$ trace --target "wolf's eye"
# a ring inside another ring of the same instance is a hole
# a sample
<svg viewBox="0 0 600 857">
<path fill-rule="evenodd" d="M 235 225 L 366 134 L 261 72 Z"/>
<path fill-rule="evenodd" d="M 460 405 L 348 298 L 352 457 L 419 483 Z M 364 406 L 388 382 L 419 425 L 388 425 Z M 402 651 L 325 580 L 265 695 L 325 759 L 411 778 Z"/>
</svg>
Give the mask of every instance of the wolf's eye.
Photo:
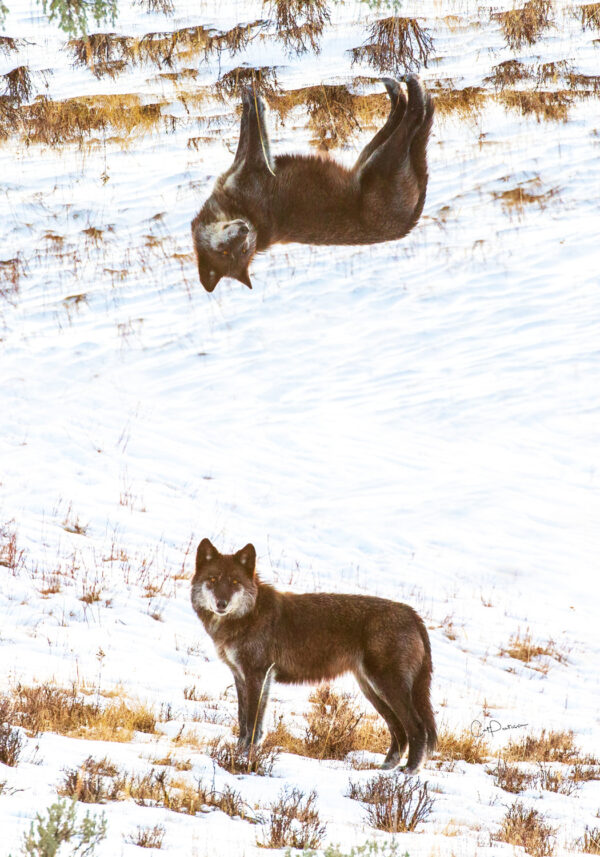
<svg viewBox="0 0 600 857">
<path fill-rule="evenodd" d="M 229 255 L 229 251 L 225 250 L 223 250 L 222 253 L 222 255 L 227 256 Z"/>
<path fill-rule="evenodd" d="M 234 579 L 233 582 L 234 585 L 237 585 L 238 584 L 238 580 L 236 579 Z"/>
<path fill-rule="evenodd" d="M 215 577 L 211 577 L 210 580 L 211 583 L 215 583 L 216 582 L 216 578 Z"/>
</svg>

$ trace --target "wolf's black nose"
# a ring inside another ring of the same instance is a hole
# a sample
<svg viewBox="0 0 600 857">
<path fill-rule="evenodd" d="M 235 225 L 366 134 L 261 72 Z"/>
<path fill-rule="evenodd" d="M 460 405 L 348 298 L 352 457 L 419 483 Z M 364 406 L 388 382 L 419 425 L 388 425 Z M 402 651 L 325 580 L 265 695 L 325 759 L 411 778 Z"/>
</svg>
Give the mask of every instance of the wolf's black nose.
<svg viewBox="0 0 600 857">
<path fill-rule="evenodd" d="M 228 601 L 221 599 L 220 599 L 216 601 L 216 605 L 217 609 L 222 611 L 223 609 L 224 611 L 227 606 Z"/>
</svg>

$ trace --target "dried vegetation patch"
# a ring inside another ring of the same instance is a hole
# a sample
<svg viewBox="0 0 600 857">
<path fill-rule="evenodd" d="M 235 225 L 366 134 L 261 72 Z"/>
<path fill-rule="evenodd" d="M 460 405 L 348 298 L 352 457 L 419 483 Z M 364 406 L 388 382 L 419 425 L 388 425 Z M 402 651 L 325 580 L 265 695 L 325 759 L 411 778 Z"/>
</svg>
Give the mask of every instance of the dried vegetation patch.
<svg viewBox="0 0 600 857">
<path fill-rule="evenodd" d="M 544 31 L 554 25 L 552 0 L 528 0 L 522 8 L 493 13 L 493 18 L 499 22 L 507 45 L 513 50 L 519 50 L 525 45 L 532 45 L 538 41 Z"/>
<path fill-rule="evenodd" d="M 306 716 L 306 723 L 303 736 L 293 735 L 280 719 L 274 731 L 267 735 L 266 742 L 287 752 L 319 759 L 345 759 L 350 752 L 365 751 L 377 753 L 387 753 L 390 740 L 389 733 L 382 719 L 375 715 L 363 712 L 357 708 L 351 694 L 335 692 L 328 684 L 317 688 L 309 698 L 311 706 Z"/>
<path fill-rule="evenodd" d="M 466 729 L 458 733 L 452 732 L 447 728 L 443 728 L 438 735 L 436 752 L 435 757 L 441 762 L 464 761 L 471 764 L 482 764 L 491 755 L 489 746 L 481 735 L 474 735 L 471 730 Z"/>
<path fill-rule="evenodd" d="M 156 714 L 143 703 L 126 703 L 122 700 L 105 702 L 86 700 L 74 687 L 69 690 L 61 689 L 46 684 L 37 686 L 17 686 L 8 700 L 11 707 L 10 723 L 21 726 L 32 736 L 48 731 L 70 736 L 83 737 L 94 740 L 130 741 L 136 731 L 152 734 L 156 731 Z"/>
<path fill-rule="evenodd" d="M 579 752 L 574 742 L 574 736 L 572 731 L 551 731 L 542 730 L 538 736 L 532 735 L 527 735 L 517 741 L 511 740 L 504 749 L 503 754 L 507 761 L 518 762 L 557 762 L 569 764 L 579 761 Z"/>
</svg>

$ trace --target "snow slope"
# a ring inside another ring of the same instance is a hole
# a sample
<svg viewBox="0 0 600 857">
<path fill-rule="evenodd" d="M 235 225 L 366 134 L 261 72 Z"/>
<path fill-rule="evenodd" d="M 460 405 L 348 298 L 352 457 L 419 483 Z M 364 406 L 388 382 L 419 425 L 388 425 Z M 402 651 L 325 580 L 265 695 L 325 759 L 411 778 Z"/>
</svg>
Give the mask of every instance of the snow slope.
<svg viewBox="0 0 600 857">
<path fill-rule="evenodd" d="M 424 216 L 403 241 L 367 248 L 276 247 L 253 262 L 254 291 L 227 280 L 208 296 L 196 281 L 188 224 L 231 156 L 237 132 L 234 104 L 207 103 L 204 114 L 228 114 L 211 142 L 189 150 L 187 140 L 205 130 L 191 117 L 170 134 L 161 132 L 130 143 L 53 149 L 7 141 L 0 148 L 0 259 L 20 258 L 24 269 L 17 294 L 0 297 L 0 518 L 5 546 L 14 532 L 24 560 L 14 572 L 0 565 L 0 683 L 78 683 L 173 707 L 174 716 L 160 727 L 172 737 L 196 709 L 182 694 L 192 684 L 234 715 L 230 674 L 218 661 L 188 602 L 194 544 L 205 535 L 224 551 L 255 543 L 261 575 L 285 588 L 367 592 L 403 600 L 420 610 L 430 629 L 435 665 L 433 700 L 440 722 L 460 731 L 486 712 L 503 724 L 528 723 L 528 730 L 572 729 L 585 752 L 599 751 L 598 618 L 600 373 L 599 348 L 599 101 L 577 99 L 566 122 L 538 122 L 490 102 L 473 118 L 438 117 L 430 147 L 430 183 Z M 167 737 L 110 746 L 49 734 L 28 740 L 23 763 L 0 771 L 13 793 L 0 794 L 0 855 L 14 854 L 36 811 L 52 802 L 64 765 L 74 766 L 91 753 L 140 770 L 169 744 Z M 432 819 L 400 843 L 411 854 L 484 854 L 512 796 L 495 788 L 483 767 L 461 763 L 448 772 L 430 763 L 423 774 L 438 791 Z M 72 67 L 61 32 L 44 22 L 35 3 L 13 2 L 4 30 L 26 41 L 18 55 L 0 56 L 0 75 L 23 63 L 36 70 L 36 86 L 56 99 L 114 91 L 171 97 L 173 86 L 149 67 L 127 72 L 111 81 Z M 426 86 L 450 77 L 458 88 L 482 84 L 493 66 L 510 57 L 497 23 L 473 3 L 446 1 L 402 6 L 401 15 L 421 15 L 435 37 L 435 59 L 421 73 Z M 138 853 L 124 838 L 137 824 L 165 824 L 164 854 L 255 854 L 256 827 L 217 812 L 191 817 L 124 803 L 105 805 L 110 830 L 99 857 Z M 318 56 L 288 57 L 276 43 L 256 41 L 242 55 L 200 65 L 199 85 L 242 63 L 279 65 L 284 88 L 348 79 L 369 68 L 351 67 L 347 50 L 363 42 L 371 13 L 356 1 L 336 8 Z M 267 804 L 285 783 L 317 788 L 320 812 L 328 824 L 327 842 L 359 843 L 376 835 L 345 794 L 351 772 L 345 764 L 285 755 L 279 758 L 273 778 L 233 778 L 218 768 L 217 783 L 232 781 L 250 804 Z M 130 35 L 209 22 L 221 29 L 261 17 L 261 3 L 177 3 L 175 19 L 151 16 L 124 4 L 114 29 Z M 593 74 L 598 62 L 597 32 L 582 31 L 569 6 L 556 5 L 557 27 L 517 55 L 530 64 L 568 59 L 579 72 Z M 600 785 L 595 780 L 570 797 L 542 792 L 525 795 L 559 829 L 557 854 L 569 848 L 600 808 Z M 552 639 L 568 659 L 544 673 L 499 654 L 512 635 L 529 630 L 534 640 Z M 284 125 L 271 121 L 275 149 L 311 150 L 305 115 L 300 111 Z M 287 719 L 307 708 L 308 689 L 277 686 L 272 707 Z M 523 183 L 553 194 L 541 203 L 508 208 L 497 195 Z M 350 163 L 370 136 L 366 131 L 336 156 Z M 209 756 L 193 750 L 193 774 L 214 774 Z M 60 571 L 61 591 L 43 596 L 45 583 Z M 95 586 L 102 599 L 87 605 L 79 596 Z M 199 723 L 200 735 L 213 735 L 219 726 Z M 513 733 L 491 738 L 494 751 Z"/>
</svg>

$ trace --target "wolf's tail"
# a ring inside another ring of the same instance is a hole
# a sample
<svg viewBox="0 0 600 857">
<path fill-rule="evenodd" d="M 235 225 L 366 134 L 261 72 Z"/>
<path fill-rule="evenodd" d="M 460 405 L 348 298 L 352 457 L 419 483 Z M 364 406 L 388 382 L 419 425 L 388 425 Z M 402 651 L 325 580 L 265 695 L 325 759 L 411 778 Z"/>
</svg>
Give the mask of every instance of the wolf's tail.
<svg viewBox="0 0 600 857">
<path fill-rule="evenodd" d="M 425 626 L 419 616 L 418 625 L 419 631 L 425 650 L 425 654 L 418 673 L 413 684 L 412 693 L 413 704 L 424 724 L 427 738 L 427 750 L 430 755 L 435 750 L 437 743 L 437 732 L 435 719 L 430 699 L 431 676 L 433 671 L 432 664 L 430 640 Z"/>
</svg>

